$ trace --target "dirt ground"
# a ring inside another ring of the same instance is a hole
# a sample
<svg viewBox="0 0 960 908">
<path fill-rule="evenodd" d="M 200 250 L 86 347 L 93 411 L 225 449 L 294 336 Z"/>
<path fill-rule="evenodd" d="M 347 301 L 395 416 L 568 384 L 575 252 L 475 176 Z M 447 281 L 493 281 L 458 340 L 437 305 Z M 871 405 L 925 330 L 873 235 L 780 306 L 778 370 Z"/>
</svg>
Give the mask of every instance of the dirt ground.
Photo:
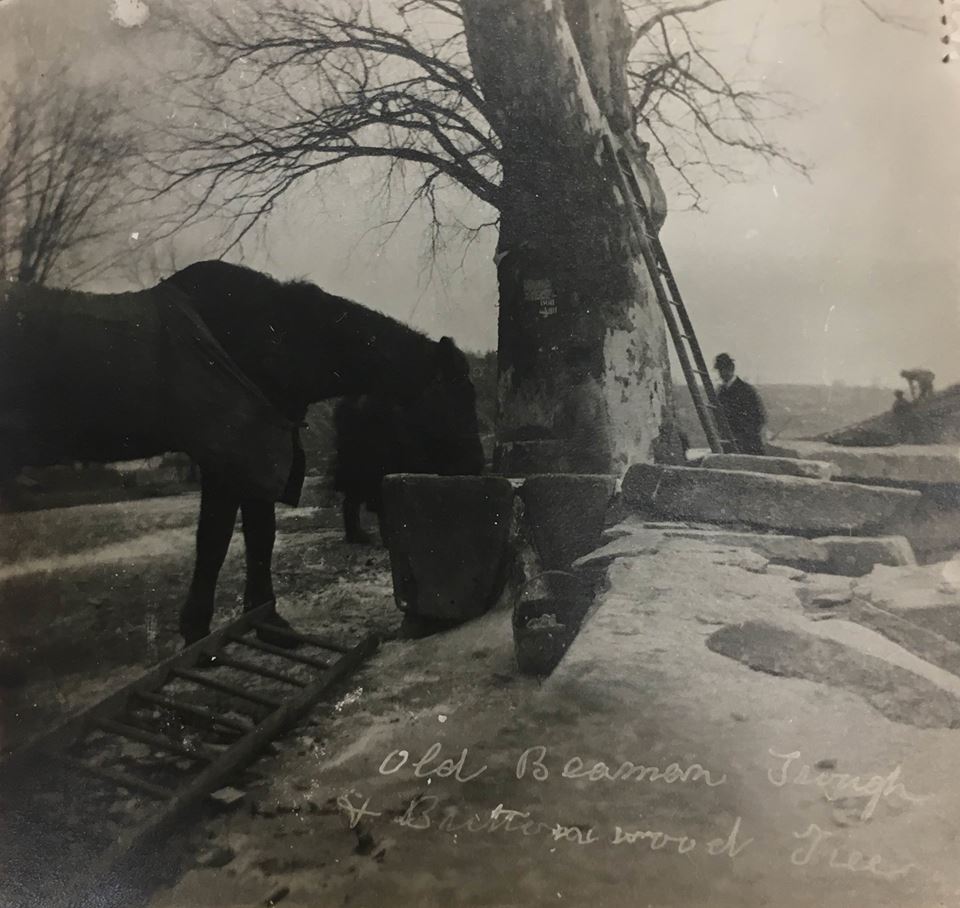
<svg viewBox="0 0 960 908">
<path fill-rule="evenodd" d="M 921 908 L 958 904 L 960 876 L 955 870 L 960 797 L 953 761 L 960 730 L 960 678 L 852 620 L 838 605 L 844 590 L 861 589 L 865 601 L 884 602 L 877 584 L 918 615 L 952 616 L 960 607 L 958 566 L 884 570 L 862 582 L 778 568 L 749 550 L 682 539 L 611 564 L 597 608 L 555 674 L 543 683 L 517 674 L 509 607 L 454 630 L 415 641 L 398 636 L 401 617 L 393 602 L 387 554 L 380 548 L 344 545 L 337 510 L 315 495 L 302 509 L 281 509 L 276 564 L 280 610 L 302 629 L 347 638 L 374 631 L 385 638 L 376 656 L 232 783 L 241 797 L 230 806 L 211 802 L 127 880 L 104 882 L 103 904 L 157 908 L 252 908 L 259 905 L 534 906 L 561 904 L 690 908 L 702 905 Z M 22 741 L 47 728 L 57 715 L 94 701 L 176 648 L 175 615 L 191 566 L 195 496 L 5 516 L 0 602 L 5 647 L 23 655 L 28 684 L 3 705 L 6 743 Z M 222 619 L 240 609 L 242 554 L 238 538 L 225 567 L 219 600 Z M 660 782 L 585 777 L 601 760 L 606 767 L 660 767 Z"/>
<path fill-rule="evenodd" d="M 0 515 L 0 653 L 26 675 L 26 685 L 5 694 L 0 707 L 0 745 L 11 748 L 45 730 L 59 717 L 98 700 L 178 649 L 177 614 L 191 575 L 198 494 Z M 303 629 L 351 640 L 372 632 L 388 638 L 395 634 L 403 617 L 394 605 L 387 552 L 379 546 L 356 546 L 343 543 L 339 513 L 314 485 L 305 492 L 303 508 L 278 508 L 278 535 L 274 576 L 280 611 Z M 219 582 L 216 621 L 239 615 L 242 602 L 243 566 L 242 536 L 236 533 Z"/>
<path fill-rule="evenodd" d="M 334 706 L 316 712 L 243 787 L 243 800 L 198 830 L 176 883 L 155 893 L 150 908 L 234 908 L 267 905 L 528 906 L 563 904 L 661 908 L 789 906 L 827 908 L 929 908 L 956 904 L 960 889 L 955 852 L 960 830 L 954 762 L 960 723 L 960 680 L 845 617 L 804 603 L 851 585 L 850 579 L 778 570 L 751 552 L 687 539 L 614 563 L 595 611 L 556 672 L 542 684 L 516 676 L 509 610 L 500 609 L 456 630 L 410 645 L 390 642 Z"/>
</svg>

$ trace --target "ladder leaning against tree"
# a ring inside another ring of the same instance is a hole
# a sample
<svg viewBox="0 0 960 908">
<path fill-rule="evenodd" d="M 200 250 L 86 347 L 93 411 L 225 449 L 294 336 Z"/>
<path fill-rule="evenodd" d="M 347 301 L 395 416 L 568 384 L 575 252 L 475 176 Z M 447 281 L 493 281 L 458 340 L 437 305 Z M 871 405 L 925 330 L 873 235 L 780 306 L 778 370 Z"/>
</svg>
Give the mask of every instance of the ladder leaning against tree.
<svg viewBox="0 0 960 908">
<path fill-rule="evenodd" d="M 664 250 L 652 222 L 631 157 L 609 131 L 605 130 L 603 137 L 604 147 L 610 168 L 623 199 L 654 287 L 657 299 L 669 331 L 695 407 L 711 450 L 715 453 L 737 453 L 738 449 L 713 384 L 690 318 L 681 296 Z"/>
</svg>

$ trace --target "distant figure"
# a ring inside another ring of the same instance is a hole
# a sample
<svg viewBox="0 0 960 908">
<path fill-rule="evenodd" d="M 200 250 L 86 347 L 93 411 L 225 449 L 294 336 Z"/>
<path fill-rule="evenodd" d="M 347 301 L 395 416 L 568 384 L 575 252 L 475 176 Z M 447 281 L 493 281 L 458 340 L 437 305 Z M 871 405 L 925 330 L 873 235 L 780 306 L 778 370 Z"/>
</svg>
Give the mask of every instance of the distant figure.
<svg viewBox="0 0 960 908">
<path fill-rule="evenodd" d="M 895 400 L 892 407 L 892 411 L 898 442 L 905 444 L 916 443 L 916 421 L 912 402 L 907 400 L 903 391 L 897 389 L 895 393 Z"/>
<path fill-rule="evenodd" d="M 908 383 L 912 400 L 923 400 L 933 395 L 933 383 L 935 376 L 934 372 L 924 369 L 904 369 L 900 374 Z"/>
<path fill-rule="evenodd" d="M 727 353 L 721 353 L 716 357 L 714 365 L 721 379 L 718 397 L 740 452 L 744 454 L 761 455 L 765 454 L 762 432 L 766 419 L 765 409 L 758 393 L 752 386 L 736 376 L 734 360 Z"/>
</svg>

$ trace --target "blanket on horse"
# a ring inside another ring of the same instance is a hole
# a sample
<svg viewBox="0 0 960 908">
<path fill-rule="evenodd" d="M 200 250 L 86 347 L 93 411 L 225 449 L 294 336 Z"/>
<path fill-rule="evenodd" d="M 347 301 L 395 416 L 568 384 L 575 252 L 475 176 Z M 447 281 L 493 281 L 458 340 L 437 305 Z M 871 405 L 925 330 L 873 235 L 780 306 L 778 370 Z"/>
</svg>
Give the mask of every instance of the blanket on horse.
<svg viewBox="0 0 960 908">
<path fill-rule="evenodd" d="M 302 482 L 302 455 L 295 427 L 235 365 L 182 293 L 168 286 L 135 293 L 99 295 L 0 282 L 0 452 L 6 466 L 45 465 L 75 461 L 110 461 L 145 457 L 168 451 L 185 451 L 202 467 L 230 482 L 245 497 L 297 502 Z"/>
</svg>

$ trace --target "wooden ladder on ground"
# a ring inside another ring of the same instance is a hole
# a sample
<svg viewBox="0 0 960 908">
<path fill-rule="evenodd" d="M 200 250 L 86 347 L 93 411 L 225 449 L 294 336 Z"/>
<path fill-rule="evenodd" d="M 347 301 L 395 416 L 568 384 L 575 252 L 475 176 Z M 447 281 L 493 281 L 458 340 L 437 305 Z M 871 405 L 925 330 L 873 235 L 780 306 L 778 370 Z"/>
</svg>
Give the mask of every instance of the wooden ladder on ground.
<svg viewBox="0 0 960 908">
<path fill-rule="evenodd" d="M 274 739 L 293 726 L 331 688 L 359 667 L 378 647 L 372 635 L 352 644 L 266 625 L 271 605 L 248 612 L 145 673 L 139 678 L 0 761 L 0 803 L 7 804 L 11 790 L 22 794 L 20 808 L 11 812 L 31 817 L 34 833 L 54 841 L 49 857 L 66 842 L 95 838 L 100 826 L 108 829 L 106 809 L 121 800 L 129 804 L 122 821 L 95 850 L 81 877 L 95 881 L 174 828 L 175 822 L 254 759 Z M 0 863 L 8 876 L 20 871 L 28 881 L 39 879 L 59 861 L 32 866 L 34 843 L 25 841 L 11 855 L 12 835 L 0 848 Z M 44 905 L 83 901 L 61 880 L 58 889 L 36 903 Z M 300 645 L 295 650 L 257 639 L 261 629 Z M 44 810 L 42 799 L 58 787 L 65 793 L 55 808 Z M 80 830 L 71 829 L 68 814 L 83 820 Z M 131 753 L 125 742 L 139 744 L 139 752 Z M 75 885 L 82 891 L 87 884 L 78 878 Z M 16 904 L 34 904 L 19 897 Z"/>
<path fill-rule="evenodd" d="M 710 377 L 708 368 L 665 252 L 652 223 L 631 158 L 622 147 L 617 148 L 612 133 L 604 132 L 603 141 L 611 171 L 622 196 L 655 290 L 656 296 L 674 345 L 691 397 L 711 450 L 715 453 L 738 453 L 738 448 Z"/>
</svg>

